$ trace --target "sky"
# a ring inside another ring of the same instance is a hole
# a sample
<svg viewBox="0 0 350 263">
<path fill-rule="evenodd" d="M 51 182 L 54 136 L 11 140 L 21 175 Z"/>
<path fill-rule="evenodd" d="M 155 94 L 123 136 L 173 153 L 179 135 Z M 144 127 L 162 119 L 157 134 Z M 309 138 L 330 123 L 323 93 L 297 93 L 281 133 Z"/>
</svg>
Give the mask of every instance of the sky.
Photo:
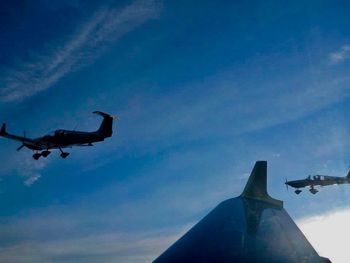
<svg viewBox="0 0 350 263">
<path fill-rule="evenodd" d="M 324 187 L 316 196 L 305 190 L 298 196 L 284 186 L 285 180 L 305 178 L 310 174 L 346 175 L 350 162 L 350 123 L 347 117 L 350 107 L 350 36 L 349 3 L 345 1 L 160 1 L 145 0 L 125 1 L 25 1 L 0 1 L 0 122 L 6 123 L 9 132 L 35 138 L 59 128 L 88 131 L 96 130 L 102 120 L 91 111 L 99 110 L 120 116 L 114 127 L 113 137 L 92 147 L 68 149 L 70 156 L 63 160 L 55 150 L 47 159 L 33 160 L 31 151 L 25 148 L 17 153 L 18 142 L 0 139 L 0 258 L 7 262 L 150 262 L 222 201 L 240 194 L 256 160 L 268 160 L 268 188 L 270 195 L 284 201 L 284 206 L 320 254 L 338 263 L 346 260 L 347 241 L 339 238 L 347 229 L 350 213 L 348 185 Z M 330 227 L 340 233 L 330 239 Z"/>
</svg>

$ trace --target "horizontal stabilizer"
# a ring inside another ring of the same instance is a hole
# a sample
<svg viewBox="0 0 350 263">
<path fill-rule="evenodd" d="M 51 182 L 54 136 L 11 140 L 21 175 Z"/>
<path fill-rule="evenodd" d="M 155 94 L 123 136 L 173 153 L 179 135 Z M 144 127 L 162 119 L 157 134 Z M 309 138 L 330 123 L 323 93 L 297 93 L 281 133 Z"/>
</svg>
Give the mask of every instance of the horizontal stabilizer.
<svg viewBox="0 0 350 263">
<path fill-rule="evenodd" d="M 94 111 L 93 114 L 96 114 L 101 116 L 105 118 L 111 118 L 116 119 L 119 117 L 111 115 L 107 113 L 99 111 Z"/>
<path fill-rule="evenodd" d="M 271 198 L 267 192 L 267 162 L 265 161 L 257 161 L 253 169 L 246 185 L 242 194 L 240 195 L 243 197 L 257 199 L 261 201 L 268 202 L 281 207 L 283 206 L 283 202 L 279 200 Z"/>
</svg>

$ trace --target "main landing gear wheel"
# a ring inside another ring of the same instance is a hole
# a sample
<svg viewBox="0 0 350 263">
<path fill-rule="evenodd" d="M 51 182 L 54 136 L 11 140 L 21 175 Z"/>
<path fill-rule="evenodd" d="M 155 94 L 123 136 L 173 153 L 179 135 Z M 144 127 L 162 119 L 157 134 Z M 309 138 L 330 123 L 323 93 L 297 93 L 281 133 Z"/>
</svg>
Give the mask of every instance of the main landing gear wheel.
<svg viewBox="0 0 350 263">
<path fill-rule="evenodd" d="M 41 153 L 41 154 L 45 159 L 51 152 L 47 150 L 42 152 Z"/>
<path fill-rule="evenodd" d="M 314 188 L 311 188 L 309 189 L 310 193 L 315 194 L 319 191 L 318 190 Z"/>
<path fill-rule="evenodd" d="M 34 153 L 32 157 L 36 160 L 38 160 L 41 156 L 41 154 L 39 153 L 35 153 L 35 155 Z"/>
<path fill-rule="evenodd" d="M 65 158 L 70 154 L 67 152 L 63 152 L 59 155 L 63 158 Z"/>
<path fill-rule="evenodd" d="M 294 193 L 298 195 L 303 191 L 298 189 L 293 192 L 296 192 Z"/>
</svg>

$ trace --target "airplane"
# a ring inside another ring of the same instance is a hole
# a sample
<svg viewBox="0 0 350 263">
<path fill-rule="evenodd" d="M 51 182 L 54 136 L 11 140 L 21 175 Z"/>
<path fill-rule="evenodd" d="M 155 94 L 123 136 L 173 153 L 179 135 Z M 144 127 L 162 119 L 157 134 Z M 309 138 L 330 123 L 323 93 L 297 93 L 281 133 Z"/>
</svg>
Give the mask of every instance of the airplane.
<svg viewBox="0 0 350 263">
<path fill-rule="evenodd" d="M 285 184 L 286 184 L 288 190 L 288 186 L 290 186 L 297 189 L 294 192 L 298 195 L 303 191 L 298 188 L 301 188 L 309 186 L 311 186 L 310 187 L 309 191 L 313 194 L 315 194 L 319 191 L 314 187 L 317 186 L 325 186 L 337 184 L 345 184 L 350 183 L 350 169 L 346 176 L 342 177 L 331 176 L 323 175 L 312 175 L 314 176 L 309 175 L 307 178 L 299 180 L 289 181 L 286 180 Z"/>
<path fill-rule="evenodd" d="M 330 263 L 331 261 L 327 258 L 320 256 L 287 212 L 283 207 L 283 201 L 275 199 L 268 194 L 267 187 L 267 161 L 257 161 L 241 195 L 224 201 L 219 204 L 202 219 L 156 258 L 152 263 L 191 263 L 196 262 L 207 263 L 220 262 L 224 263 L 231 262 L 240 262 L 249 263 L 253 262 L 266 263 L 298 263 L 302 262 L 315 263 Z"/>
<path fill-rule="evenodd" d="M 17 151 L 21 150 L 24 147 L 34 151 L 33 158 L 37 161 L 41 156 L 45 158 L 51 153 L 50 149 L 59 149 L 61 153 L 60 156 L 65 159 L 70 153 L 62 151 L 63 148 L 70 148 L 73 146 L 93 146 L 93 144 L 91 143 L 103 141 L 107 138 L 112 136 L 112 129 L 113 119 L 117 118 L 106 113 L 99 111 L 95 111 L 92 113 L 102 116 L 103 120 L 98 130 L 92 132 L 88 132 L 69 130 L 58 129 L 44 136 L 37 138 L 31 139 L 24 136 L 19 136 L 11 134 L 6 131 L 6 124 L 4 123 L 1 128 L 0 132 L 0 136 L 10 139 L 22 142 L 22 145 L 17 148 Z"/>
</svg>

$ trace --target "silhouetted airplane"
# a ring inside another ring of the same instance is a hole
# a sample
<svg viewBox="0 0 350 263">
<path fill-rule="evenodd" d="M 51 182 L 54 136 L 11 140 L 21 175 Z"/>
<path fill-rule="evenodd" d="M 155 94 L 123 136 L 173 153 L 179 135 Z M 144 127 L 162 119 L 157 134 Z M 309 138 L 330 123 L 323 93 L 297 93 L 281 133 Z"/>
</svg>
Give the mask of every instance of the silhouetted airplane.
<svg viewBox="0 0 350 263">
<path fill-rule="evenodd" d="M 314 175 L 312 176 L 310 175 L 305 179 L 290 181 L 285 180 L 287 181 L 285 183 L 288 190 L 288 185 L 294 188 L 296 188 L 295 193 L 299 194 L 303 191 L 298 188 L 301 188 L 309 186 L 311 186 L 310 187 L 309 191 L 313 194 L 315 194 L 319 191 L 314 187 L 317 186 L 325 186 L 337 184 L 345 184 L 350 183 L 350 170 L 347 175 L 343 177 L 339 177 L 323 175 Z"/>
<path fill-rule="evenodd" d="M 22 142 L 21 146 L 17 148 L 17 151 L 21 150 L 24 146 L 34 151 L 33 158 L 37 161 L 41 156 L 46 157 L 52 152 L 48 151 L 51 149 L 59 149 L 61 152 L 60 157 L 65 158 L 70 154 L 67 152 L 65 152 L 61 149 L 74 146 L 93 146 L 92 143 L 102 141 L 107 138 L 112 136 L 112 126 L 114 117 L 106 113 L 98 111 L 94 111 L 93 113 L 102 116 L 103 120 L 98 130 L 93 132 L 87 132 L 68 130 L 59 129 L 52 132 L 44 136 L 38 138 L 32 139 L 20 136 L 9 134 L 6 130 L 6 124 L 4 123 L 1 128 L 0 132 L 0 136 L 10 139 Z"/>
</svg>

